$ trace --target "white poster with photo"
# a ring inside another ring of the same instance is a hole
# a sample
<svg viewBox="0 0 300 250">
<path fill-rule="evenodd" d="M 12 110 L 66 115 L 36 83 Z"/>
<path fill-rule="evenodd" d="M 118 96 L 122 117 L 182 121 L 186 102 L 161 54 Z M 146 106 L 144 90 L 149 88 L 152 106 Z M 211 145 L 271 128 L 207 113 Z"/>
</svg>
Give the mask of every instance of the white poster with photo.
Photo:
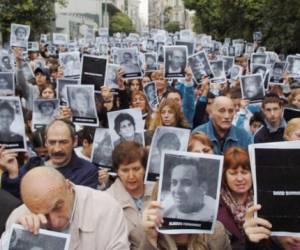
<svg viewBox="0 0 300 250">
<path fill-rule="evenodd" d="M 24 249 L 37 250 L 41 250 L 39 249 L 48 250 L 52 249 L 59 250 L 68 250 L 70 242 L 70 234 L 68 234 L 41 229 L 40 229 L 38 234 L 36 235 L 32 233 L 27 230 L 22 226 L 18 224 L 13 224 L 10 230 L 8 238 L 8 245 L 4 245 L 4 250 Z"/>
<path fill-rule="evenodd" d="M 110 133 L 112 140 L 112 145 L 114 148 L 119 144 L 124 141 L 132 140 L 138 143 L 143 146 L 145 145 L 144 132 L 144 121 L 142 115 L 141 109 L 137 108 L 132 109 L 126 109 L 110 112 L 107 113 L 109 128 Z"/>
<path fill-rule="evenodd" d="M 14 62 L 13 58 L 6 50 L 0 49 L 0 72 L 13 72 L 14 70 Z"/>
<path fill-rule="evenodd" d="M 143 90 L 147 99 L 148 102 L 152 110 L 154 110 L 159 104 L 159 99 L 157 93 L 156 85 L 154 81 L 152 81 L 144 85 L 143 86 Z"/>
<path fill-rule="evenodd" d="M 145 177 L 145 182 L 157 181 L 159 178 L 161 162 L 161 158 L 163 150 L 171 150 L 186 151 L 188 146 L 188 142 L 190 134 L 190 129 L 185 129 L 173 127 L 168 127 L 162 126 L 157 128 L 156 129 L 152 139 L 148 160 L 147 165 Z"/>
<path fill-rule="evenodd" d="M 96 108 L 94 90 L 94 85 L 66 85 L 68 101 L 68 105 L 71 109 L 72 113 L 72 122 L 79 125 L 94 126 L 99 126 L 99 121 Z"/>
<path fill-rule="evenodd" d="M 62 106 L 67 104 L 67 94 L 66 85 L 77 85 L 79 84 L 79 80 L 76 79 L 60 78 L 57 81 L 57 86 L 56 90 L 57 94 L 57 98 L 59 99 L 60 105 L 62 105 Z"/>
<path fill-rule="evenodd" d="M 162 225 L 158 228 L 159 232 L 171 234 L 208 233 L 212 233 L 215 225 L 218 211 L 221 184 L 223 161 L 223 156 L 217 155 L 203 154 L 169 150 L 165 150 L 162 155 L 160 171 L 160 175 L 158 193 L 158 201 L 163 205 L 162 214 L 163 220 Z"/>
<path fill-rule="evenodd" d="M 261 73 L 257 73 L 259 74 L 254 74 L 242 76 L 240 77 L 241 83 L 242 98 L 245 99 L 247 99 L 251 101 L 257 101 L 262 100 L 265 94 L 265 91 L 263 77 Z"/>
<path fill-rule="evenodd" d="M 68 36 L 67 34 L 59 33 L 53 33 L 53 44 L 56 45 L 64 46 L 68 44 Z"/>
<path fill-rule="evenodd" d="M 26 142 L 25 127 L 24 120 L 21 103 L 19 97 L 0 97 L 0 145 L 4 145 L 8 149 L 13 149 L 16 151 L 26 151 L 27 147 L 26 146 Z"/>
<path fill-rule="evenodd" d="M 119 87 L 117 81 L 117 73 L 120 67 L 120 66 L 116 64 L 112 64 L 108 63 L 106 67 L 106 69 L 104 85 L 110 88 L 111 89 L 118 89 Z"/>
<path fill-rule="evenodd" d="M 75 76 L 79 76 L 81 71 L 80 53 L 78 52 L 62 52 L 64 53 L 59 53 L 59 57 L 60 65 L 62 66 L 64 74 L 64 77 Z"/>
<path fill-rule="evenodd" d="M 139 62 L 139 54 L 137 49 L 135 48 L 129 48 L 127 49 L 118 49 L 117 52 L 117 57 L 118 63 L 124 72 L 124 73 L 123 77 L 127 79 L 132 78 L 141 78 L 142 76 L 142 71 Z"/>
<path fill-rule="evenodd" d="M 19 47 L 24 48 L 27 50 L 28 41 L 30 33 L 30 26 L 26 25 L 16 24 L 12 23 L 11 25 L 10 44 L 11 47 Z"/>
<path fill-rule="evenodd" d="M 164 77 L 167 78 L 174 78 L 176 79 L 185 77 L 185 71 L 187 64 L 187 47 L 185 46 L 164 46 L 164 60 L 165 58 L 164 65 Z"/>
<path fill-rule="evenodd" d="M 15 93 L 15 84 L 14 79 L 15 81 L 14 73 L 12 72 L 0 72 L 0 96 L 5 96 L 14 95 Z"/>
</svg>

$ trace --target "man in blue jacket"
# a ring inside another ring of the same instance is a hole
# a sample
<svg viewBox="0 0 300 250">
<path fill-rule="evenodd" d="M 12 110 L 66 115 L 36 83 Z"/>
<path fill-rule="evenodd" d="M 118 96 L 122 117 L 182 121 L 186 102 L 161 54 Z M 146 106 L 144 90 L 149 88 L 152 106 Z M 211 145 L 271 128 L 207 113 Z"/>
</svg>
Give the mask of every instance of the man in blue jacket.
<svg viewBox="0 0 300 250">
<path fill-rule="evenodd" d="M 220 96 L 215 98 L 212 108 L 210 119 L 208 122 L 195 128 L 193 132 L 201 131 L 207 134 L 207 135 L 213 143 L 213 150 L 215 154 L 223 154 L 227 148 L 235 146 L 236 147 L 241 147 L 247 149 L 249 144 L 252 143 L 250 135 L 243 129 L 238 128 L 232 125 L 232 121 L 234 116 L 235 109 L 232 100 L 229 98 L 224 96 Z"/>
<path fill-rule="evenodd" d="M 97 188 L 98 180 L 98 171 L 96 166 L 85 160 L 78 157 L 73 150 L 77 143 L 75 127 L 69 120 L 55 120 L 49 124 L 46 130 L 46 141 L 45 143 L 48 150 L 48 158 L 34 157 L 30 158 L 27 164 L 19 168 L 16 157 L 17 153 L 11 150 L 7 150 L 2 147 L 0 150 L 0 165 L 4 167 L 5 171 L 2 175 L 1 182 L 1 187 L 15 196 L 20 198 L 20 182 L 24 174 L 29 170 L 37 166 L 45 165 L 55 168 L 68 179 L 75 184 L 80 185 L 88 186 L 93 188 Z"/>
</svg>

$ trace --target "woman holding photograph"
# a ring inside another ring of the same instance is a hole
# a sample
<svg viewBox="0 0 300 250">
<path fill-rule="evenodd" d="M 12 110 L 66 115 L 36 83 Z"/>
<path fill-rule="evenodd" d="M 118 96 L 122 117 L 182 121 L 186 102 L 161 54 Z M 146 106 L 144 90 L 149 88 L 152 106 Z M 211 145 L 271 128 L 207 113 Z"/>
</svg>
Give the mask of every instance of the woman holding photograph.
<svg viewBox="0 0 300 250">
<path fill-rule="evenodd" d="M 253 204 L 252 178 L 251 174 L 249 157 L 246 150 L 236 147 L 232 147 L 227 150 L 224 155 L 224 162 L 222 183 L 218 215 L 217 219 L 222 222 L 225 227 L 227 232 L 229 232 L 232 247 L 234 250 L 245 249 L 245 242 L 246 238 L 243 229 L 243 225 L 245 218 L 246 210 Z"/>
<path fill-rule="evenodd" d="M 47 84 L 41 88 L 40 91 L 40 98 L 45 99 L 52 99 L 56 98 L 56 93 L 54 88 L 52 84 Z"/>
</svg>

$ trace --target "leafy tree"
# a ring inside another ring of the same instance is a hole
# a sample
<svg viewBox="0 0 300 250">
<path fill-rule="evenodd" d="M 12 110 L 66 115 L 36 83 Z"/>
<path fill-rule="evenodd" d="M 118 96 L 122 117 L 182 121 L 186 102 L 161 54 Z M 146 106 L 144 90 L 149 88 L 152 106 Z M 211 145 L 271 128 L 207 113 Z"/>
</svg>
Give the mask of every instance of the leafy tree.
<svg viewBox="0 0 300 250">
<path fill-rule="evenodd" d="M 269 49 L 273 49 L 279 52 L 294 53 L 300 51 L 300 43 L 298 42 L 300 37 L 300 1 L 296 0 L 288 0 L 284 1 L 274 0 L 191 0 L 183 0 L 186 8 L 195 10 L 196 14 L 194 20 L 194 30 L 199 33 L 203 32 L 211 34 L 217 39 L 224 39 L 225 37 L 240 38 L 251 41 L 253 32 L 259 30 L 263 32 L 263 42 Z"/>
<path fill-rule="evenodd" d="M 4 41 L 7 41 L 9 37 L 11 23 L 24 24 L 31 26 L 31 30 L 30 39 L 37 39 L 40 34 L 49 32 L 53 23 L 55 19 L 55 13 L 54 4 L 58 3 L 63 6 L 65 6 L 68 0 L 25 0 L 21 1 L 17 0 L 0 0 L 0 8 L 1 12 L 0 19 L 0 29 L 3 35 Z"/>
<path fill-rule="evenodd" d="M 118 12 L 112 16 L 110 22 L 110 27 L 109 29 L 111 34 L 118 32 L 123 32 L 127 33 L 127 34 L 131 32 L 135 32 L 132 21 L 130 20 L 128 16 L 120 12 Z"/>
<path fill-rule="evenodd" d="M 164 24 L 164 26 L 165 30 L 171 33 L 175 33 L 176 31 L 180 31 L 180 23 L 177 21 L 170 21 Z"/>
</svg>

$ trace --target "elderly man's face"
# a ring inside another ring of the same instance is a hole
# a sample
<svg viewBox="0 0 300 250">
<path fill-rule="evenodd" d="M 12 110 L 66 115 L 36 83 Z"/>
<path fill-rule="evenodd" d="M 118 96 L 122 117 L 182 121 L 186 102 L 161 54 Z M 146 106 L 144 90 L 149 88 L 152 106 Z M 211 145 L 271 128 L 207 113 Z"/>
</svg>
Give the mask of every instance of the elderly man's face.
<svg viewBox="0 0 300 250">
<path fill-rule="evenodd" d="M 11 123 L 12 123 L 14 118 L 12 113 L 8 110 L 7 109 L 4 109 L 0 110 L 0 131 L 9 131 Z"/>
<path fill-rule="evenodd" d="M 71 136 L 70 132 L 67 126 L 64 122 L 59 121 L 57 122 L 56 122 L 48 129 L 46 141 L 46 145 L 52 164 L 59 166 L 63 166 L 69 163 L 70 159 L 71 160 L 73 149 L 76 143 Z"/>
<path fill-rule="evenodd" d="M 171 176 L 171 193 L 175 204 L 177 208 L 180 212 L 188 213 L 190 212 L 197 211 L 197 208 L 201 209 L 200 208 L 203 203 L 206 190 L 205 185 L 198 183 L 197 175 L 197 171 L 195 166 L 183 165 L 177 165 L 173 170 Z M 197 199 L 194 198 L 197 197 Z"/>
<path fill-rule="evenodd" d="M 211 115 L 212 121 L 214 125 L 217 130 L 226 131 L 231 128 L 234 115 L 234 107 L 233 103 L 229 98 L 225 97 L 218 97 L 220 98 L 216 98 L 212 107 L 212 111 Z"/>
<path fill-rule="evenodd" d="M 67 180 L 64 185 L 54 187 L 47 193 L 47 197 L 40 197 L 30 198 L 26 200 L 26 205 L 30 210 L 32 212 L 36 214 L 44 214 L 47 219 L 47 228 L 57 231 L 63 231 L 69 225 L 72 213 L 73 205 L 74 205 L 72 185 Z"/>
</svg>

